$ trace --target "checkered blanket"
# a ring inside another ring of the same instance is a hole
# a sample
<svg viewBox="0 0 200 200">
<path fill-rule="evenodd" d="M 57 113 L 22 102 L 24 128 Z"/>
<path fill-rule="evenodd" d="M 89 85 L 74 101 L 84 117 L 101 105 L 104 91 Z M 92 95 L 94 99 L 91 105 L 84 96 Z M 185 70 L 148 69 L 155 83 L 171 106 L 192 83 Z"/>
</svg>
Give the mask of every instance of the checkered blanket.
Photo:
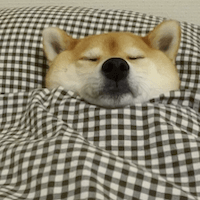
<svg viewBox="0 0 200 200">
<path fill-rule="evenodd" d="M 180 90 L 162 94 L 159 98 L 153 99 L 145 103 L 123 108 L 113 109 L 107 109 L 88 104 L 75 94 L 60 87 L 51 91 L 44 88 L 44 77 L 48 68 L 41 44 L 41 35 L 43 28 L 51 26 L 57 26 L 65 30 L 74 37 L 78 38 L 88 35 L 111 31 L 129 31 L 140 35 L 144 35 L 164 19 L 163 18 L 127 11 L 101 10 L 76 7 L 42 7 L 38 8 L 0 9 L 0 148 L 0 200 L 18 200 L 93 199 L 97 200 L 144 199 L 200 199 L 200 45 L 200 27 L 192 24 L 181 22 L 182 32 L 182 39 L 176 62 L 181 81 L 181 86 Z"/>
</svg>

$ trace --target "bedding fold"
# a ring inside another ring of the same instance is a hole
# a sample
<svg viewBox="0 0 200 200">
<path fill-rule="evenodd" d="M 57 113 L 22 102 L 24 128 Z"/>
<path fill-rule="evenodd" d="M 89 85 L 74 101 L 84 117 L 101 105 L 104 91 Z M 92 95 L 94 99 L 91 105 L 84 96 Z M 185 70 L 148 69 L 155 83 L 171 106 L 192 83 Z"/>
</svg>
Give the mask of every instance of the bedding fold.
<svg viewBox="0 0 200 200">
<path fill-rule="evenodd" d="M 171 92 L 149 102 L 129 107 L 114 109 L 107 109 L 88 104 L 81 99 L 72 92 L 59 88 L 51 91 L 46 89 L 37 89 L 32 91 L 7 94 L 0 95 L 0 130 L 0 199 L 111 199 L 197 199 L 200 195 L 200 144 L 199 135 L 200 131 L 199 102 L 199 91 L 181 91 Z"/>
</svg>

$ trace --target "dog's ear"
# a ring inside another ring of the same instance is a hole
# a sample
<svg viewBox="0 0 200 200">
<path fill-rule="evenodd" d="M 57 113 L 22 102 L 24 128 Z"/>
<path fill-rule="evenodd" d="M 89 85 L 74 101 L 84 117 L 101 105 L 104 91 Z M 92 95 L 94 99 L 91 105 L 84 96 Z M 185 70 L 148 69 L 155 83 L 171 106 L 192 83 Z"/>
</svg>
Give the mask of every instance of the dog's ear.
<svg viewBox="0 0 200 200">
<path fill-rule="evenodd" d="M 151 47 L 159 50 L 163 52 L 167 55 L 170 60 L 175 63 L 175 59 L 179 48 L 181 37 L 181 29 L 179 23 L 176 21 L 170 20 L 162 22 L 160 25 L 159 25 L 145 37 L 145 39 L 149 44 Z"/>
<path fill-rule="evenodd" d="M 44 51 L 48 60 L 50 62 L 54 60 L 56 56 L 62 52 L 63 51 L 72 49 L 76 44 L 77 42 L 77 40 L 68 35 L 67 34 L 66 32 L 58 28 L 53 27 L 49 27 L 49 28 L 44 29 L 42 34 L 43 36 L 43 45 Z"/>
</svg>

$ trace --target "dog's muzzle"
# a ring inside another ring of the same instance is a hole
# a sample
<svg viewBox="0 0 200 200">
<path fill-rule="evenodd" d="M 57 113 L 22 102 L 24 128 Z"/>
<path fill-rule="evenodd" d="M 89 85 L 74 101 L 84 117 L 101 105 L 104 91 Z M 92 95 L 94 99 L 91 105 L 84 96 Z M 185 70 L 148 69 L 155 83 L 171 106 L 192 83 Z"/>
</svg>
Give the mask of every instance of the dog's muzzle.
<svg viewBox="0 0 200 200">
<path fill-rule="evenodd" d="M 128 63 L 124 60 L 120 58 L 110 58 L 103 63 L 102 68 L 101 70 L 104 77 L 105 77 L 103 90 L 102 93 L 111 97 L 118 98 L 124 94 L 129 93 L 130 93 L 130 90 L 129 85 L 127 79 L 129 72 L 129 67 Z"/>
<path fill-rule="evenodd" d="M 120 58 L 111 58 L 104 62 L 104 64 L 102 66 L 102 72 L 105 77 L 113 81 L 118 82 L 126 78 L 129 72 L 129 67 L 128 63 L 124 60 Z"/>
</svg>

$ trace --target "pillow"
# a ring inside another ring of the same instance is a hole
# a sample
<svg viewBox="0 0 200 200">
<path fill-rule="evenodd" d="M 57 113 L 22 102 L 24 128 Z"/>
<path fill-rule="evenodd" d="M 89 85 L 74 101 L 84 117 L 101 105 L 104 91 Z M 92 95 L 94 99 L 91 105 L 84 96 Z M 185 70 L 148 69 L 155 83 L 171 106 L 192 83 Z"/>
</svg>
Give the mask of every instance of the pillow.
<svg viewBox="0 0 200 200">
<path fill-rule="evenodd" d="M 35 88 L 44 87 L 45 85 L 44 77 L 48 68 L 42 47 L 42 32 L 44 28 L 51 26 L 62 28 L 73 37 L 78 38 L 93 34 L 99 34 L 103 32 L 118 31 L 129 31 L 140 35 L 144 35 L 151 30 L 165 18 L 146 15 L 131 11 L 109 10 L 94 9 L 78 7 L 53 7 L 44 7 L 24 8 L 4 9 L 0 9 L 0 93 L 7 93 L 31 90 Z M 200 27 L 192 24 L 181 22 L 182 32 L 182 39 L 176 62 L 181 81 L 181 89 L 190 89 L 195 90 L 200 88 L 200 72 L 199 68 L 200 62 L 200 42 L 199 38 L 200 32 Z"/>
</svg>

